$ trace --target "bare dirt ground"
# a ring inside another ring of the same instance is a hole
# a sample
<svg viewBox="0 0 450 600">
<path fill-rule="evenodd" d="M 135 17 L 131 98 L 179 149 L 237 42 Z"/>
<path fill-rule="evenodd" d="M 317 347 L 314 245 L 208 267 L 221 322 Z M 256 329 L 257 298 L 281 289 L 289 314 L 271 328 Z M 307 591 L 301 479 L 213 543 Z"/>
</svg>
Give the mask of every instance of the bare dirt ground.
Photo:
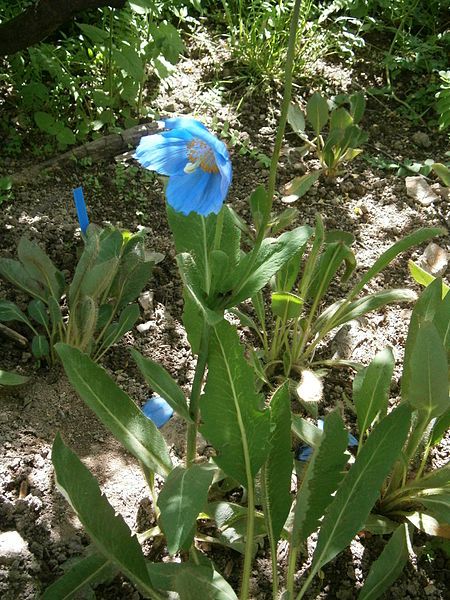
<svg viewBox="0 0 450 600">
<path fill-rule="evenodd" d="M 17 531 L 23 545 L 19 552 L 0 556 L 0 596 L 6 600 L 34 598 L 84 552 L 90 541 L 55 486 L 51 458 L 51 445 L 57 431 L 95 474 L 112 505 L 122 514 L 131 528 L 141 532 L 152 523 L 152 511 L 144 479 L 135 460 L 122 449 L 72 390 L 61 368 L 37 367 L 29 351 L 0 336 L 0 367 L 31 375 L 31 381 L 21 388 L 0 390 L 0 533 Z M 174 249 L 166 221 L 161 181 L 133 167 L 132 162 L 111 161 L 89 165 L 85 163 L 44 174 L 34 182 L 15 189 L 13 202 L 3 204 L 0 216 L 0 255 L 15 258 L 18 239 L 24 234 L 41 244 L 70 279 L 81 243 L 72 197 L 72 188 L 83 185 L 92 223 L 110 223 L 134 230 L 140 226 L 149 227 L 148 242 L 151 249 L 166 255 L 157 267 L 147 289 L 153 293 L 153 304 L 140 321 L 149 325 L 143 334 L 134 329 L 107 354 L 102 364 L 140 406 L 152 394 L 129 356 L 130 346 L 164 365 L 187 390 L 194 366 L 180 318 L 182 305 Z M 297 224 L 314 223 L 314 214 L 320 211 L 328 228 L 338 228 L 354 233 L 358 270 L 365 270 L 391 244 L 420 226 L 449 225 L 449 205 L 445 198 L 426 207 L 407 196 L 404 179 L 376 168 L 359 157 L 344 176 L 331 183 L 318 182 L 295 206 L 299 209 Z M 239 112 L 229 102 L 225 91 L 214 81 L 228 55 L 225 47 L 200 34 L 174 75 L 164 82 L 152 104 L 164 117 L 188 113 L 202 119 L 207 125 L 220 128 L 226 122 L 239 143 L 230 149 L 235 173 L 228 200 L 243 218 L 248 218 L 247 197 L 257 184 L 266 182 L 267 170 L 250 155 L 240 156 L 240 148 L 253 148 L 270 155 L 277 119 L 279 98 L 244 101 Z M 405 159 L 445 161 L 446 139 L 423 125 L 411 125 L 378 101 L 370 100 L 362 126 L 371 134 L 364 155 L 390 157 L 400 162 Z M 358 323 L 347 341 L 347 357 L 367 364 L 376 352 L 388 345 L 393 346 L 398 381 L 411 306 L 402 305 L 381 310 Z M 354 599 L 373 559 L 380 553 L 384 539 L 360 535 L 345 552 L 325 568 L 322 581 L 317 581 L 308 598 Z M 418 552 L 388 595 L 403 599 L 444 599 L 449 581 L 450 558 L 438 550 L 423 550 L 424 536 L 416 536 L 413 543 Z M 407 258 L 420 256 L 424 247 L 400 258 L 373 283 L 371 289 L 408 286 L 419 291 L 407 272 Z M 296 138 L 288 133 L 279 172 L 279 187 L 314 164 L 295 157 Z M 270 598 L 270 562 L 263 548 L 255 560 L 251 597 L 261 600 Z M 351 376 L 331 372 L 326 381 L 323 412 L 342 401 L 342 393 L 351 391 Z M 329 91 L 344 92 L 357 77 L 350 68 L 318 65 Z M 120 576 L 96 589 L 94 597 L 109 599 L 141 598 L 134 586 Z M 236 552 L 205 547 L 232 584 L 238 584 L 241 558 Z M 182 425 L 175 416 L 163 429 L 174 458 L 180 460 L 184 454 Z M 0 175 L 13 173 L 34 163 L 35 159 L 25 156 L 18 161 L 2 157 Z M 0 280 L 0 296 L 26 307 L 26 298 Z M 433 455 L 435 465 L 448 461 L 448 437 Z M 311 89 L 298 81 L 297 99 L 307 99 Z M 440 247 L 449 249 L 449 238 L 439 238 Z M 286 559 L 280 545 L 280 569 L 282 573 Z M 274 207 L 279 212 L 285 207 L 278 199 Z M 298 577 L 309 563 L 307 558 Z"/>
</svg>

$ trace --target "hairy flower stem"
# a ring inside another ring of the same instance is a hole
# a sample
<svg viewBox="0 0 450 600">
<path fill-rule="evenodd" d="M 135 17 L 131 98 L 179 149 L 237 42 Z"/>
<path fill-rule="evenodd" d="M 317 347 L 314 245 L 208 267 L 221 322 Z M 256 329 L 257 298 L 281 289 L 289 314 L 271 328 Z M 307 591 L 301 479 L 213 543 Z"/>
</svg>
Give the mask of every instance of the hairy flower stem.
<svg viewBox="0 0 450 600">
<path fill-rule="evenodd" d="M 199 419 L 199 401 L 201 393 L 203 380 L 207 363 L 208 350 L 210 333 L 210 326 L 205 322 L 203 326 L 203 330 L 192 387 L 191 392 L 189 408 L 189 412 L 193 422 L 188 424 L 187 437 L 186 462 L 186 467 L 191 466 L 196 458 L 196 442 Z"/>
<path fill-rule="evenodd" d="M 255 523 L 255 498 L 254 483 L 252 479 L 249 483 L 247 490 L 247 518 L 246 537 L 244 562 L 240 600 L 249 600 L 249 588 L 252 564 L 253 560 L 254 529 Z"/>
<path fill-rule="evenodd" d="M 276 178 L 279 158 L 286 125 L 289 105 L 292 93 L 292 84 L 297 32 L 298 27 L 299 15 L 302 0 L 296 0 L 293 10 L 290 25 L 290 29 L 287 53 L 286 59 L 284 92 L 277 132 L 270 168 L 268 186 L 268 197 L 272 203 L 275 190 Z"/>
<path fill-rule="evenodd" d="M 299 14 L 302 0 L 296 0 L 293 10 L 291 19 L 285 71 L 285 83 L 280 115 L 272 158 L 270 167 L 267 191 L 267 196 L 269 200 L 269 206 L 258 230 L 257 235 L 247 268 L 237 285 L 235 291 L 235 295 L 239 292 L 245 284 L 251 272 L 256 261 L 259 249 L 264 239 L 268 222 L 269 222 L 275 189 L 277 169 L 283 139 L 286 125 L 289 105 L 292 93 L 292 84 L 296 42 Z"/>
</svg>

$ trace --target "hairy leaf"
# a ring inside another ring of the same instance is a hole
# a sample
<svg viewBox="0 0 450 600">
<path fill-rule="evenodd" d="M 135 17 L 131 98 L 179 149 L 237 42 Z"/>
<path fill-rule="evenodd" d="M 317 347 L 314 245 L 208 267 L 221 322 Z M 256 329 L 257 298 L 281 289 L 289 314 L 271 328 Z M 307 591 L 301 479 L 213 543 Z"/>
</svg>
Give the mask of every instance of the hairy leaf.
<svg viewBox="0 0 450 600">
<path fill-rule="evenodd" d="M 266 458 L 269 449 L 268 444 L 270 429 L 270 414 L 268 410 L 263 410 L 263 397 L 255 392 L 254 375 L 253 371 L 244 358 L 244 353 L 236 331 L 225 320 L 213 328 L 210 345 L 208 365 L 209 369 L 205 390 L 200 402 L 203 425 L 199 428 L 205 437 L 216 449 L 218 454 L 214 460 L 224 472 L 244 486 L 255 476 Z"/>
<path fill-rule="evenodd" d="M 60 357 L 70 382 L 81 397 L 96 414 L 103 423 L 128 450 L 149 469 L 165 476 L 171 471 L 172 466 L 167 447 L 163 437 L 154 424 L 145 417 L 128 395 L 116 385 L 103 368 L 97 365 L 87 356 L 78 350 L 62 343 L 58 343 L 54 346 Z"/>
</svg>

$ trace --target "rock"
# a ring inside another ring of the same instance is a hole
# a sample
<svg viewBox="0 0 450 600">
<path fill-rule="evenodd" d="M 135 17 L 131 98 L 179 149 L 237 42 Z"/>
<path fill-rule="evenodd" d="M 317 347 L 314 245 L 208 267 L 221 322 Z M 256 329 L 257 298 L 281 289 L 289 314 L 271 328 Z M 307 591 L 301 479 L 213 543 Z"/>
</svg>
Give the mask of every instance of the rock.
<svg viewBox="0 0 450 600">
<path fill-rule="evenodd" d="M 149 330 L 150 330 L 153 325 L 153 322 L 151 321 L 147 321 L 147 322 L 137 325 L 136 329 L 141 333 L 143 333 Z"/>
<path fill-rule="evenodd" d="M 426 133 L 422 132 L 416 132 L 412 137 L 413 142 L 419 146 L 426 148 L 429 148 L 431 145 L 431 141 L 429 137 Z"/>
<path fill-rule="evenodd" d="M 139 303 L 143 309 L 145 313 L 151 313 L 153 310 L 153 292 L 149 291 L 146 291 L 141 294 L 138 299 Z"/>
<path fill-rule="evenodd" d="M 422 205 L 427 206 L 434 202 L 439 200 L 439 197 L 436 195 L 427 182 L 424 177 L 420 176 L 415 176 L 411 177 L 406 177 L 405 180 L 407 195 L 417 201 Z"/>
<path fill-rule="evenodd" d="M 17 531 L 8 531 L 0 533 L 0 564 L 4 565 L 8 565 L 17 560 L 26 559 L 30 557 L 31 555 L 27 544 Z"/>
<path fill-rule="evenodd" d="M 420 267 L 432 275 L 438 277 L 444 274 L 447 269 L 449 256 L 447 251 L 435 243 L 430 243 L 425 249 L 421 257 L 419 258 L 418 263 Z"/>
</svg>

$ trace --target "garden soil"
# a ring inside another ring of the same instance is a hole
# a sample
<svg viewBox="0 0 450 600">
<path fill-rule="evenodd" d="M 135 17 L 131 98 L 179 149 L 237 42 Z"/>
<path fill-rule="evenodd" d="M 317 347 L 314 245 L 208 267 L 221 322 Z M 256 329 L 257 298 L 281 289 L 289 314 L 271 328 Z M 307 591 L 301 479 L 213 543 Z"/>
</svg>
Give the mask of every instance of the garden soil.
<svg viewBox="0 0 450 600">
<path fill-rule="evenodd" d="M 51 445 L 58 432 L 96 476 L 104 493 L 133 531 L 144 531 L 154 524 L 153 511 L 144 479 L 134 458 L 122 449 L 72 389 L 61 367 L 38 366 L 28 350 L 0 333 L 0 367 L 32 376 L 23 387 L 0 390 L 0 596 L 3 600 L 34 599 L 88 549 L 90 540 L 56 486 L 51 460 Z M 128 156 L 106 162 L 84 162 L 46 172 L 30 184 L 15 188 L 13 200 L 2 205 L 0 216 L 0 252 L 3 257 L 16 257 L 17 240 L 24 234 L 41 245 L 70 281 L 82 243 L 72 202 L 72 189 L 83 185 L 91 221 L 101 225 L 112 224 L 134 231 L 142 226 L 148 229 L 148 247 L 164 255 L 147 287 L 147 300 L 139 322 L 145 331 L 131 330 L 105 357 L 101 364 L 140 407 L 152 393 L 128 353 L 132 347 L 166 367 L 187 392 L 193 375 L 194 363 L 181 321 L 181 287 L 174 260 L 175 253 L 165 214 L 162 181 L 138 169 Z M 267 170 L 248 149 L 271 155 L 281 97 L 244 100 L 238 112 L 228 90 L 217 82 L 226 79 L 233 67 L 225 46 L 200 33 L 174 74 L 162 84 L 150 103 L 164 117 L 184 114 L 197 116 L 213 128 L 228 123 L 227 139 L 234 167 L 233 184 L 227 200 L 243 218 L 249 220 L 248 193 L 267 179 Z M 316 211 L 322 214 L 327 228 L 353 232 L 359 273 L 365 271 L 383 251 L 403 236 L 422 226 L 449 226 L 449 201 L 443 196 L 426 207 L 406 194 L 405 178 L 372 166 L 362 155 L 336 182 L 319 182 L 294 205 L 299 211 L 295 224 L 313 224 Z M 407 159 L 445 161 L 446 139 L 421 123 L 412 124 L 392 111 L 395 106 L 370 97 L 363 125 L 370 135 L 365 157 L 379 156 L 388 164 Z M 391 306 L 353 323 L 322 348 L 322 352 L 368 363 L 379 350 L 391 345 L 397 362 L 391 397 L 398 395 L 398 383 L 411 305 Z M 387 540 L 361 532 L 347 549 L 326 567 L 308 594 L 307 598 L 353 599 Z M 423 534 L 414 534 L 411 561 L 385 598 L 442 600 L 448 591 L 450 559 Z M 355 89 L 355 85 L 377 84 L 376 75 L 369 75 L 365 61 L 351 66 L 316 64 L 317 80 L 329 94 Z M 345 396 L 351 396 L 352 373 L 330 371 L 325 379 L 325 394 L 319 411 L 324 414 L 336 405 L 344 408 L 350 430 L 354 430 L 354 416 L 346 409 Z M 420 291 L 408 274 L 407 259 L 418 259 L 424 250 L 423 246 L 399 258 L 368 286 L 370 291 L 404 286 Z M 289 132 L 283 147 L 277 188 L 281 195 L 284 183 L 315 165 L 313 160 L 302 161 L 295 149 L 299 141 Z M 267 547 L 260 549 L 254 563 L 250 597 L 260 600 L 271 599 L 271 572 Z M 231 550 L 199 544 L 236 589 L 239 584 L 242 556 Z M 129 581 L 119 575 L 96 588 L 94 598 L 138 600 L 140 594 Z M 184 425 L 175 417 L 162 429 L 175 463 L 183 460 Z M 9 175 L 40 161 L 30 154 L 17 159 L 1 157 L 0 175 Z M 0 280 L 0 295 L 26 308 L 27 298 Z M 431 455 L 435 467 L 448 461 L 449 437 Z M 165 549 L 145 541 L 144 550 L 152 560 L 169 560 Z M 315 541 L 312 537 L 297 576 L 299 582 L 309 565 Z M 312 89 L 300 80 L 294 94 L 304 104 Z M 285 576 L 286 546 L 279 544 L 280 577 Z M 199 440 L 199 453 L 207 455 L 210 450 L 204 441 Z M 331 291 L 335 299 L 346 290 L 338 284 Z M 442 237 L 435 242 L 448 251 L 449 238 Z M 278 198 L 274 208 L 279 212 L 286 207 Z"/>
</svg>

